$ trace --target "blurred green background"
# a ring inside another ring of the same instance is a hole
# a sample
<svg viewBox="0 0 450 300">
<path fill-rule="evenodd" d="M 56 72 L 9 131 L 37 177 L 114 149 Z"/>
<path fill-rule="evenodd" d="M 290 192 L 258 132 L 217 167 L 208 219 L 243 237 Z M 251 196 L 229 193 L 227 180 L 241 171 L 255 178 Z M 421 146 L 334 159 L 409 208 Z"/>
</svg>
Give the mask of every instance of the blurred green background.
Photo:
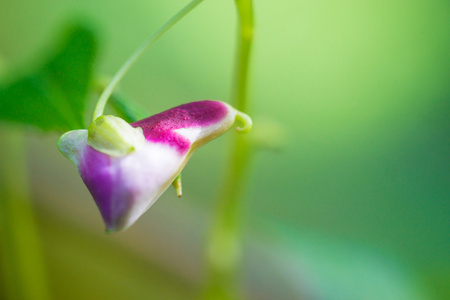
<svg viewBox="0 0 450 300">
<path fill-rule="evenodd" d="M 250 115 L 254 118 L 254 130 L 248 137 L 260 143 L 269 141 L 271 147 L 255 151 L 245 193 L 243 292 L 249 299 L 450 299 L 450 125 L 450 1 L 387 1 L 281 1 L 255 0 L 256 31 L 252 58 Z M 51 299 L 190 299 L 196 296 L 204 278 L 203 247 L 210 228 L 216 198 L 226 165 L 230 133 L 197 151 L 183 173 L 184 196 L 179 200 L 171 189 L 129 230 L 115 235 L 105 235 L 99 213 L 75 169 L 56 149 L 57 136 L 26 127 L 26 161 L 48 288 Z M 99 1 L 0 0 L 0 75 L 7 80 L 40 64 L 66 25 L 76 20 L 88 23 L 99 39 L 99 51 L 95 65 L 96 78 L 111 77 L 140 43 L 189 1 Z M 193 100 L 214 99 L 229 101 L 235 49 L 236 13 L 232 0 L 206 0 L 166 35 L 139 62 L 121 82 L 121 92 L 153 114 Z M 1 272 L 0 298 L 7 298 L 8 272 Z M 0 132 L 9 133 L 12 127 L 3 121 Z M 10 162 L 0 156 L 0 167 L 5 170 Z"/>
</svg>

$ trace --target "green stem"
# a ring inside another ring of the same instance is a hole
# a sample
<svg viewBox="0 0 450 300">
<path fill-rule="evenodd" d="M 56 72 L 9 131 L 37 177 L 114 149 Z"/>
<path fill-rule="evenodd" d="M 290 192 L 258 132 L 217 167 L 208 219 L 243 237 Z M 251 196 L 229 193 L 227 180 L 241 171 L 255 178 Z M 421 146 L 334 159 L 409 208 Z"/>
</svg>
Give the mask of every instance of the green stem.
<svg viewBox="0 0 450 300">
<path fill-rule="evenodd" d="M 10 130 L 6 128 L 0 134 L 3 144 L 0 150 L 0 154 L 4 163 L 0 169 L 0 192 L 1 196 L 0 203 L 0 252 L 2 256 L 2 270 L 5 276 L 3 277 L 8 299 L 49 299 L 49 295 L 38 230 L 30 199 L 25 154 L 25 144 L 23 133 L 18 130 Z"/>
<path fill-rule="evenodd" d="M 207 249 L 208 283 L 206 294 L 206 299 L 236 299 L 238 292 L 237 283 L 241 258 L 241 224 L 242 194 L 250 158 L 250 149 L 247 137 L 235 134 L 231 154 L 231 160 L 228 166 L 223 188 L 219 198 L 218 209 L 215 216 L 214 225 Z M 239 36 L 236 63 L 236 69 L 234 87 L 234 104 L 238 110 L 248 113 L 248 100 L 247 96 L 249 61 L 253 35 L 253 19 L 252 0 L 235 0 L 239 17 Z"/>
<path fill-rule="evenodd" d="M 109 84 L 103 92 L 99 99 L 95 108 L 93 116 L 93 121 L 97 118 L 102 115 L 106 104 L 113 91 L 117 85 L 127 72 L 142 55 L 148 48 L 152 45 L 172 27 L 193 9 L 204 0 L 193 0 L 169 20 L 160 28 L 143 43 L 130 57 L 125 63 L 118 71 Z"/>
<path fill-rule="evenodd" d="M 247 106 L 247 97 L 248 75 L 249 65 L 253 35 L 254 26 L 253 22 L 253 9 L 252 0 L 235 0 L 237 7 L 238 14 L 240 22 L 239 33 L 239 39 L 238 50 L 236 60 L 236 70 L 234 86 L 234 99 L 236 107 L 239 110 L 248 113 Z"/>
<path fill-rule="evenodd" d="M 137 104 L 125 97 L 117 90 L 110 95 L 109 100 L 110 107 L 112 107 L 116 115 L 121 118 L 130 123 L 143 119 L 149 116 L 149 114 L 146 109 Z M 106 89 L 106 85 L 104 80 L 98 80 L 93 84 L 91 89 L 94 94 L 99 94 Z"/>
</svg>

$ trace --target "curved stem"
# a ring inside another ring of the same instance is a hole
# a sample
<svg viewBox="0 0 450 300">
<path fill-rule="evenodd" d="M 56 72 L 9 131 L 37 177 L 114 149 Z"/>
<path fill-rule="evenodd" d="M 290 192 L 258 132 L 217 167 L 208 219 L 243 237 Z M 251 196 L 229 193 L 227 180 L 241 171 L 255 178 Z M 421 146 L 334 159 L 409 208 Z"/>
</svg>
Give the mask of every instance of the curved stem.
<svg viewBox="0 0 450 300">
<path fill-rule="evenodd" d="M 242 112 L 238 111 L 236 115 L 236 120 L 237 120 L 242 123 L 242 127 L 236 127 L 236 131 L 242 133 L 248 133 L 251 129 L 253 125 L 252 119 L 246 114 Z"/>
<path fill-rule="evenodd" d="M 152 45 L 172 27 L 180 20 L 199 4 L 204 0 L 193 0 L 169 20 L 151 36 L 138 48 L 118 71 L 101 95 L 96 105 L 93 116 L 93 120 L 102 115 L 107 102 L 113 91 L 117 85 L 123 77 L 127 72 L 148 48 Z"/>
<path fill-rule="evenodd" d="M 207 259 L 209 278 L 206 294 L 206 299 L 237 299 L 237 282 L 241 257 L 241 223 L 242 193 L 250 158 L 251 150 L 246 137 L 241 135 L 235 135 L 232 148 L 231 159 L 227 172 L 214 221 L 214 225 L 207 249 Z M 250 54 L 253 36 L 253 19 L 252 0 L 235 0 L 239 17 L 239 36 L 236 63 L 236 69 L 234 87 L 234 104 L 238 110 L 248 113 L 248 100 L 247 95 Z"/>
</svg>

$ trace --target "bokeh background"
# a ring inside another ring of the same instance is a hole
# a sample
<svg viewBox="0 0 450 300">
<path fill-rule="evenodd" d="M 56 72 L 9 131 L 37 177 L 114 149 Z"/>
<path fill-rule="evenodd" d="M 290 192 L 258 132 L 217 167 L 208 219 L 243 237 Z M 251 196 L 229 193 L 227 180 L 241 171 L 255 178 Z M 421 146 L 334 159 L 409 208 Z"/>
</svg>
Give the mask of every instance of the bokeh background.
<svg viewBox="0 0 450 300">
<path fill-rule="evenodd" d="M 251 69 L 250 113 L 254 120 L 254 131 L 248 136 L 262 146 L 254 153 L 246 186 L 243 219 L 245 248 L 242 269 L 243 294 L 253 299 L 450 299 L 450 158 L 450 2 L 446 0 L 388 1 L 339 1 L 255 0 L 256 30 Z M 47 285 L 51 299 L 195 299 L 204 279 L 204 246 L 210 227 L 227 160 L 230 133 L 198 150 L 183 173 L 184 196 L 180 200 L 170 188 L 130 230 L 114 235 L 105 235 L 99 213 L 75 169 L 56 149 L 58 134 L 20 127 L 26 134 L 26 162 L 43 263 L 42 283 Z M 75 21 L 89 24 L 99 38 L 99 51 L 95 66 L 96 78 L 109 78 L 145 39 L 189 1 L 102 0 L 56 1 L 0 0 L 0 74 L 5 78 L 38 65 L 67 24 Z M 230 100 L 235 48 L 236 18 L 234 3 L 230 0 L 206 0 L 166 35 L 139 62 L 121 82 L 121 92 L 152 114 L 186 102 L 203 99 Z M 8 272 L 1 272 L 0 298 L 8 298 Z M 12 126 L 2 122 L 0 132 L 9 132 Z M 9 163 L 0 157 L 0 168 Z"/>
</svg>

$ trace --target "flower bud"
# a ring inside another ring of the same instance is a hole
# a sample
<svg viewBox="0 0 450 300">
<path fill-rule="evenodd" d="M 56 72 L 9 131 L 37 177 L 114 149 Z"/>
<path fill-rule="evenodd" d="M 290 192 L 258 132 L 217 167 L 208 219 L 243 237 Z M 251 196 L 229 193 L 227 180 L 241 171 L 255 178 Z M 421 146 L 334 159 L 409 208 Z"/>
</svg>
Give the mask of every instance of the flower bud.
<svg viewBox="0 0 450 300">
<path fill-rule="evenodd" d="M 66 157 L 74 163 L 97 205 L 103 218 L 107 231 L 120 231 L 130 226 L 153 204 L 178 176 L 195 149 L 224 133 L 232 127 L 236 119 L 244 122 L 244 128 L 236 128 L 240 131 L 248 131 L 251 126 L 251 119 L 246 115 L 236 110 L 224 102 L 216 101 L 198 101 L 179 106 L 137 122 L 129 124 L 119 118 L 111 116 L 102 116 L 96 119 L 87 130 L 78 130 L 67 132 L 58 140 L 58 148 Z"/>
</svg>

